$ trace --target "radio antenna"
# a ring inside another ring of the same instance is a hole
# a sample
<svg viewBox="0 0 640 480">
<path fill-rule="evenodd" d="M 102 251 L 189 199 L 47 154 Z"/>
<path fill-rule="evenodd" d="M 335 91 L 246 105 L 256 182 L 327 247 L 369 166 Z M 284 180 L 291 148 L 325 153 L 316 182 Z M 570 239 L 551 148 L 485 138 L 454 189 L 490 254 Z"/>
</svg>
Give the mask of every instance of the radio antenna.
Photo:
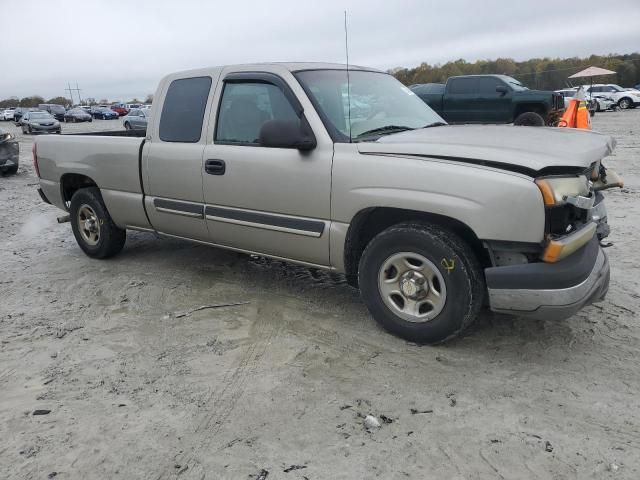
<svg viewBox="0 0 640 480">
<path fill-rule="evenodd" d="M 349 62 L 348 36 L 347 19 L 347 12 L 345 9 L 344 14 L 344 20 L 345 42 L 346 63 L 347 83 L 347 89 L 348 111 L 348 120 L 349 138 L 349 142 L 352 143 L 351 117 L 351 106 L 350 102 L 351 98 L 350 85 Z"/>
</svg>

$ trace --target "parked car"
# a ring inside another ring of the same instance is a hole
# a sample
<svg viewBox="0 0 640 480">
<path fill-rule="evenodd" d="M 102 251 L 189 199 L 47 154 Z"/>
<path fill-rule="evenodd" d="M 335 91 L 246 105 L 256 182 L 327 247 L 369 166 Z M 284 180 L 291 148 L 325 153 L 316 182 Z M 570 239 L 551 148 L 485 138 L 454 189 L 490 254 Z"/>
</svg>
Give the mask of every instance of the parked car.
<svg viewBox="0 0 640 480">
<path fill-rule="evenodd" d="M 51 114 L 55 118 L 60 121 L 64 121 L 66 110 L 63 106 L 55 104 L 41 104 L 38 106 L 38 110 L 47 112 Z"/>
<path fill-rule="evenodd" d="M 14 112 L 14 122 L 16 126 L 20 126 L 22 117 L 26 112 L 35 110 L 34 108 L 26 107 L 17 107 Z"/>
<path fill-rule="evenodd" d="M 592 85 L 584 85 L 583 87 L 588 94 L 605 94 L 611 98 L 618 106 L 619 108 L 624 109 L 634 108 L 640 105 L 640 91 L 634 89 L 630 90 L 626 90 L 615 84 L 596 84 Z"/>
<path fill-rule="evenodd" d="M 128 130 L 137 130 L 139 129 L 146 130 L 147 126 L 151 113 L 151 109 L 141 109 L 135 108 L 131 109 L 127 115 L 123 117 L 123 126 Z"/>
<path fill-rule="evenodd" d="M 117 103 L 118 104 L 113 104 L 110 108 L 114 111 L 118 113 L 119 116 L 124 116 L 128 113 L 128 109 L 127 109 L 125 104 Z"/>
<path fill-rule="evenodd" d="M 17 173 L 19 164 L 19 144 L 14 135 L 0 128 L 0 172 L 13 174 Z"/>
<path fill-rule="evenodd" d="M 592 99 L 596 106 L 596 111 L 599 112 L 609 110 L 616 110 L 618 107 L 617 103 L 610 97 L 605 94 L 593 94 Z"/>
<path fill-rule="evenodd" d="M 446 120 L 450 123 L 510 123 L 533 126 L 554 125 L 564 110 L 564 98 L 555 92 L 530 90 L 515 79 L 504 75 L 469 75 L 450 77 L 443 89 L 431 83 L 432 92 L 428 93 L 419 85 L 411 85 L 411 90 Z"/>
<path fill-rule="evenodd" d="M 7 108 L 2 111 L 2 120 L 7 121 L 9 121 L 14 120 L 15 108 L 11 107 Z"/>
<path fill-rule="evenodd" d="M 106 120 L 115 119 L 119 118 L 119 114 L 108 107 L 101 106 L 103 107 L 93 107 L 91 111 L 91 115 L 96 119 L 101 119 Z"/>
<path fill-rule="evenodd" d="M 569 105 L 572 99 L 574 99 L 577 93 L 578 89 L 576 88 L 568 88 L 566 89 L 557 90 L 554 92 L 563 96 L 564 102 L 564 106 L 565 110 Z M 598 103 L 595 98 L 585 98 L 590 115 L 593 116 L 598 109 Z"/>
<path fill-rule="evenodd" d="M 21 123 L 22 132 L 31 134 L 36 133 L 54 133 L 61 134 L 61 125 L 52 115 L 44 111 L 29 111 L 23 115 Z"/>
<path fill-rule="evenodd" d="M 493 311 L 546 320 L 567 318 L 583 307 L 604 298 L 609 284 L 609 262 L 599 242 L 609 234 L 602 190 L 620 185 L 621 179 L 602 163 L 616 145 L 612 137 L 591 131 L 486 125 L 447 126 L 443 119 L 390 74 L 352 66 L 345 76 L 345 67 L 332 64 L 280 63 L 218 67 L 172 74 L 161 80 L 154 98 L 154 112 L 146 131 L 37 138 L 33 150 L 42 198 L 69 213 L 72 230 L 81 249 L 92 258 L 108 258 L 124 248 L 127 229 L 144 230 L 344 273 L 351 285 L 359 285 L 362 297 L 373 317 L 391 332 L 417 343 L 441 342 L 458 334 L 475 319 L 485 302 Z M 368 116 L 348 116 L 348 101 L 342 101 L 349 77 L 349 89 L 370 106 Z"/>
<path fill-rule="evenodd" d="M 130 110 L 135 108 L 136 109 L 142 108 L 142 105 L 137 103 L 134 103 L 130 104 L 125 104 L 125 108 L 130 111 Z"/>
<path fill-rule="evenodd" d="M 78 122 L 92 122 L 93 118 L 92 115 L 82 108 L 72 108 L 65 113 L 64 117 L 64 121 L 68 123 L 71 122 L 75 123 Z"/>
<path fill-rule="evenodd" d="M 84 110 L 85 111 L 90 114 L 93 107 L 88 105 L 81 105 L 74 108 L 80 108 Z"/>
</svg>

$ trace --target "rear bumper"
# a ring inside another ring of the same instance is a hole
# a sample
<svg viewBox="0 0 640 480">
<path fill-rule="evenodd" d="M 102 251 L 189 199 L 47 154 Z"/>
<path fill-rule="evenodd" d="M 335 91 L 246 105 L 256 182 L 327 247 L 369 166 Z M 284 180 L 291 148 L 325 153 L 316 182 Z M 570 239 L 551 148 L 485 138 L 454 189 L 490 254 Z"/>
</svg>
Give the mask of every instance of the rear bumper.
<svg viewBox="0 0 640 480">
<path fill-rule="evenodd" d="M 594 237 L 587 245 L 567 258 L 557 263 L 539 263 L 487 268 L 485 271 L 491 311 L 539 319 L 559 320 L 568 318 L 587 305 L 603 300 L 608 290 L 610 275 L 609 261 L 606 254 L 599 245 L 598 239 Z"/>
</svg>

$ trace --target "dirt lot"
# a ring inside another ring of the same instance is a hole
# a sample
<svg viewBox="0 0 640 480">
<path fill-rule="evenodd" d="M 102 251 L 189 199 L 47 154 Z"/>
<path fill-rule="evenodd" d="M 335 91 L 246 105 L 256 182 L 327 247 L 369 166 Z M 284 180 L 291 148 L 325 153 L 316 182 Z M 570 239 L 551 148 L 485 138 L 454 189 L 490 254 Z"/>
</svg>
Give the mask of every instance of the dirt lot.
<svg viewBox="0 0 640 480">
<path fill-rule="evenodd" d="M 0 178 L 0 475 L 1 479 L 222 479 L 305 479 L 418 478 L 453 479 L 538 478 L 640 478 L 640 329 L 636 312 L 640 304 L 640 232 L 640 110 L 596 115 L 594 127 L 617 137 L 619 149 L 607 163 L 626 177 L 627 189 L 608 194 L 612 285 L 606 301 L 560 323 L 485 315 L 464 337 L 441 347 L 418 347 L 379 330 L 357 295 L 339 276 L 142 233 L 130 233 L 123 253 L 107 262 L 89 259 L 77 247 L 68 224 L 56 224 L 57 209 L 39 201 L 31 159 L 32 137 L 20 135 L 22 164 L 18 176 Z M 91 124 L 63 126 L 65 132 L 114 129 L 116 121 L 96 121 Z M 377 432 L 363 428 L 363 414 L 388 418 Z M 246 304 L 179 315 L 201 305 L 238 302 Z M 1 127 L 18 131 L 11 123 Z"/>
</svg>

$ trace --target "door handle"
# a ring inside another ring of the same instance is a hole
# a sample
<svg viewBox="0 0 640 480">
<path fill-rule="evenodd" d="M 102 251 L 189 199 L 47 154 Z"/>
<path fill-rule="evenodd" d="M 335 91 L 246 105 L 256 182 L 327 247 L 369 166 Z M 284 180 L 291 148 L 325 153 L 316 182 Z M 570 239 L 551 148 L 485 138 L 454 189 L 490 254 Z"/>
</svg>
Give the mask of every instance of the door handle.
<svg viewBox="0 0 640 480">
<path fill-rule="evenodd" d="M 226 170 L 226 165 L 224 160 L 214 159 L 208 159 L 205 163 L 205 173 L 213 175 L 224 175 Z"/>
</svg>

